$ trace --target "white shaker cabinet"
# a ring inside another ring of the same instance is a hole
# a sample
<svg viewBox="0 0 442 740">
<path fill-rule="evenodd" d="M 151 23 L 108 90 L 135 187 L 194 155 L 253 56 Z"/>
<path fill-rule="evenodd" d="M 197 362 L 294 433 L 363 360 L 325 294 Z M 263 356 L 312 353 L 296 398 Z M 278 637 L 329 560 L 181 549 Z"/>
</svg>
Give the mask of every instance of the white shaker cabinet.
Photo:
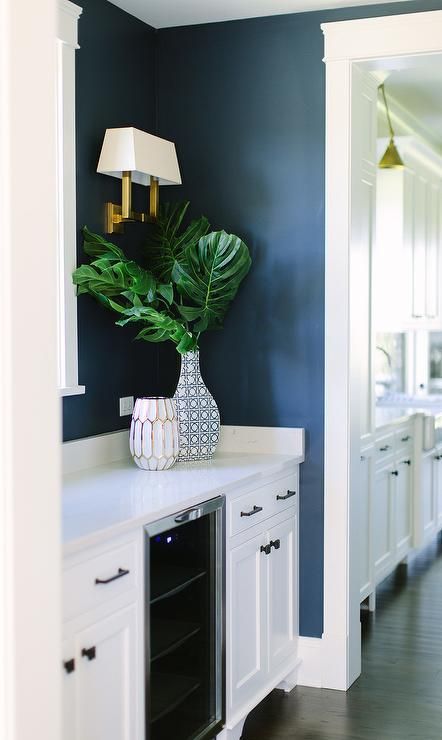
<svg viewBox="0 0 442 740">
<path fill-rule="evenodd" d="M 414 440 L 415 432 L 413 418 L 412 420 L 378 430 L 373 444 L 361 448 L 360 467 L 361 465 L 360 485 L 355 502 L 359 532 L 358 543 L 360 602 L 374 594 L 376 585 L 393 571 L 396 566 L 410 551 L 414 544 Z M 375 608 L 373 598 L 370 608 Z"/>
<path fill-rule="evenodd" d="M 375 581 L 379 582 L 389 573 L 393 566 L 395 549 L 394 534 L 394 477 L 395 470 L 393 462 L 388 463 L 377 468 L 374 479 L 373 502 L 373 553 Z"/>
<path fill-rule="evenodd" d="M 397 458 L 395 462 L 395 480 L 394 484 L 395 488 L 395 528 L 394 532 L 395 544 L 395 558 L 396 562 L 400 561 L 410 550 L 412 546 L 413 521 L 412 517 L 413 505 L 412 493 L 413 491 L 413 478 L 412 471 L 413 461 L 410 454 L 406 454 Z"/>
<path fill-rule="evenodd" d="M 63 740 L 144 740 L 143 683 L 143 625 L 140 580 L 142 574 L 141 531 L 139 536 L 117 538 L 103 546 L 87 550 L 79 555 L 65 559 L 63 576 L 65 613 L 63 653 Z"/>
<path fill-rule="evenodd" d="M 282 681 L 286 690 L 296 685 L 298 625 L 298 474 L 294 473 L 279 480 L 233 498 L 227 506 L 227 586 L 226 590 L 227 654 L 227 692 L 226 729 L 222 739 L 239 740 L 245 718 L 251 709 Z"/>
<path fill-rule="evenodd" d="M 442 326 L 442 311 L 440 290 L 441 274 L 441 198 L 442 158 L 429 148 L 410 137 L 398 137 L 398 146 L 406 166 L 404 170 L 384 169 L 378 170 L 377 177 L 376 241 L 373 259 L 373 302 L 375 327 L 380 331 L 400 331 L 408 328 L 437 329 Z M 385 146 L 381 141 L 380 149 Z"/>
<path fill-rule="evenodd" d="M 358 552 L 358 556 L 359 560 L 358 564 L 360 595 L 360 601 L 362 601 L 371 594 L 374 588 L 374 578 L 372 558 L 372 510 L 373 500 L 372 496 L 374 467 L 374 451 L 372 446 L 362 449 L 360 459 L 360 475 L 359 477 L 360 485 L 358 489 L 355 493 L 355 504 L 357 512 Z"/>
<path fill-rule="evenodd" d="M 297 599 L 297 583 L 298 573 L 297 550 L 297 515 L 293 512 L 290 517 L 281 523 L 271 528 L 268 532 L 268 542 L 273 543 L 271 557 L 266 558 L 268 577 L 267 593 L 268 597 L 268 669 L 270 673 L 276 670 L 283 661 L 290 657 L 293 653 L 298 630 Z"/>
<path fill-rule="evenodd" d="M 261 533 L 232 550 L 229 557 L 230 583 L 230 610 L 228 616 L 231 625 L 230 651 L 231 649 L 230 688 L 231 694 L 235 696 L 235 705 L 240 705 L 252 696 L 259 689 L 267 670 L 265 659 L 265 648 L 267 629 L 267 612 L 264 601 L 266 588 L 266 564 L 260 550 L 263 540 Z"/>
<path fill-rule="evenodd" d="M 81 656 L 78 660 L 77 689 L 76 703 L 77 707 L 77 737 L 83 740 L 96 740 L 101 737 L 110 740 L 132 740 L 137 737 L 136 722 L 137 718 L 136 663 L 136 605 L 132 604 L 83 630 L 76 635 L 76 655 Z"/>
<path fill-rule="evenodd" d="M 436 532 L 437 526 L 437 496 L 438 492 L 437 487 L 437 477 L 439 460 L 435 459 L 439 454 L 432 450 L 422 455 L 420 469 L 420 480 L 419 503 L 421 526 L 421 545 L 430 541 Z"/>
</svg>

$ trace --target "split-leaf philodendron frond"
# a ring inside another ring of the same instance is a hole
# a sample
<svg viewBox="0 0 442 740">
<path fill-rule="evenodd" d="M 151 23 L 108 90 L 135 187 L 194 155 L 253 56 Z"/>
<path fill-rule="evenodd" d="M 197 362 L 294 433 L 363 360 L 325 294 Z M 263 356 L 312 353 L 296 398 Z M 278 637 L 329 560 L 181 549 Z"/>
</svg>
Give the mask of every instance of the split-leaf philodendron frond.
<svg viewBox="0 0 442 740">
<path fill-rule="evenodd" d="M 173 341 L 181 354 L 197 349 L 200 334 L 204 331 L 221 327 L 225 315 L 243 279 L 250 269 L 251 261 L 248 248 L 238 236 L 221 231 L 208 233 L 209 223 L 205 217 L 195 220 L 185 229 L 181 228 L 189 203 L 172 206 L 166 205 L 160 211 L 152 244 L 147 246 L 146 259 L 148 270 L 126 257 L 122 249 L 84 227 L 84 250 L 91 259 L 90 264 L 81 265 L 72 275 L 78 294 L 89 293 L 105 306 L 119 314 L 118 326 L 135 323 L 141 326 L 136 338 L 152 342 Z"/>
</svg>

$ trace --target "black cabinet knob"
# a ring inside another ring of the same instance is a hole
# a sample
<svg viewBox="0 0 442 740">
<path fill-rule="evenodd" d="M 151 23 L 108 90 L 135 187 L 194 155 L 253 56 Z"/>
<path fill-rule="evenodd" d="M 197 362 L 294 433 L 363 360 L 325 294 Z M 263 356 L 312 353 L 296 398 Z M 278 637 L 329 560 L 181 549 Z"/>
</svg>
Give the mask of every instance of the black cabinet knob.
<svg viewBox="0 0 442 740">
<path fill-rule="evenodd" d="M 400 473 L 396 470 L 392 471 L 391 470 L 391 475 L 396 476 L 396 478 L 399 474 Z"/>
<path fill-rule="evenodd" d="M 270 547 L 272 547 L 277 550 L 278 549 L 280 548 L 280 539 L 276 539 L 278 540 L 272 541 L 270 543 Z"/>
<path fill-rule="evenodd" d="M 66 661 L 64 661 L 63 666 L 67 674 L 68 673 L 69 674 L 75 671 L 75 659 L 73 658 Z"/>
<path fill-rule="evenodd" d="M 261 545 L 260 550 L 260 552 L 264 552 L 266 555 L 270 555 L 271 551 L 271 543 L 266 545 L 265 546 Z"/>
<path fill-rule="evenodd" d="M 96 648 L 97 647 L 93 646 L 91 647 L 86 649 L 84 648 L 82 649 L 81 654 L 82 656 L 87 658 L 90 662 L 96 658 Z"/>
</svg>

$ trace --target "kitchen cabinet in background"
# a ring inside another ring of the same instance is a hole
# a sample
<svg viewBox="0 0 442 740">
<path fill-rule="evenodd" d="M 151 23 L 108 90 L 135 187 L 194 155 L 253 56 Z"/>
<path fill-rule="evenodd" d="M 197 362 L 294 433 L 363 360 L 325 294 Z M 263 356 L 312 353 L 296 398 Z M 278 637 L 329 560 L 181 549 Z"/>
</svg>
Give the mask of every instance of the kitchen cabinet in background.
<svg viewBox="0 0 442 740">
<path fill-rule="evenodd" d="M 435 152 L 412 137 L 397 137 L 397 143 L 405 165 L 405 169 L 378 169 L 376 184 L 376 237 L 373 258 L 373 305 L 375 326 L 378 331 L 400 331 L 408 329 L 438 329 L 442 327 L 441 268 L 441 251 L 442 158 Z M 379 144 L 380 150 L 386 148 L 383 139 Z"/>
</svg>

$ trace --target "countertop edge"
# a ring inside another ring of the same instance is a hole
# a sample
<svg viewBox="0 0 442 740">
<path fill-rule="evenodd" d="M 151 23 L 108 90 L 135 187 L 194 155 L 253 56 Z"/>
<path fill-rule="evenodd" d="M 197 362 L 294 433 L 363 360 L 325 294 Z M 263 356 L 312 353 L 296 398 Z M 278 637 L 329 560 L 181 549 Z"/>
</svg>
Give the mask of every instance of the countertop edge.
<svg viewBox="0 0 442 740">
<path fill-rule="evenodd" d="M 93 532 L 69 541 L 62 543 L 62 555 L 65 559 L 88 548 L 100 545 L 109 540 L 136 530 L 140 527 L 180 511 L 202 503 L 220 495 L 228 495 L 274 475 L 296 469 L 305 460 L 304 455 L 297 455 L 284 460 L 278 459 L 264 471 L 257 472 L 233 481 L 221 487 L 215 487 L 181 501 L 178 510 L 175 503 L 161 508 Z"/>
</svg>

